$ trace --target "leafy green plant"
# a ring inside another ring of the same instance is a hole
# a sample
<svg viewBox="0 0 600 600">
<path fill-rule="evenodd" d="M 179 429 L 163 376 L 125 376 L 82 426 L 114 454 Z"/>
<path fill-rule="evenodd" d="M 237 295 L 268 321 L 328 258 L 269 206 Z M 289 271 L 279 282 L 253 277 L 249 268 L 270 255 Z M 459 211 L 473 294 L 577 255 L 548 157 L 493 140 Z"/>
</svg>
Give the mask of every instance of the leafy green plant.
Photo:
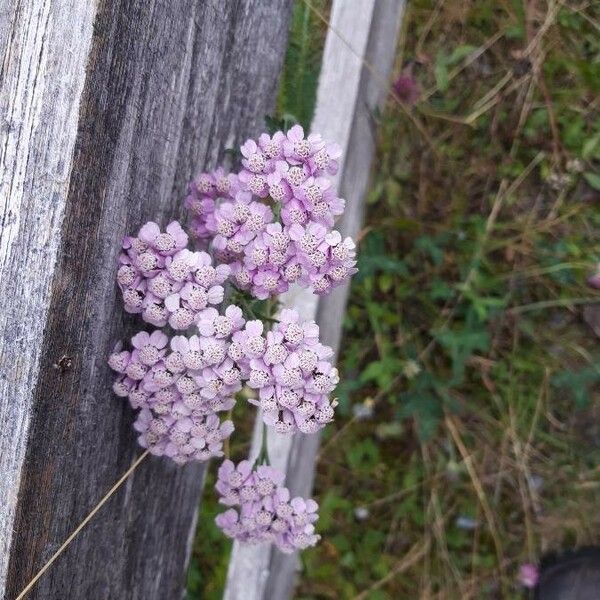
<svg viewBox="0 0 600 600">
<path fill-rule="evenodd" d="M 278 102 L 279 111 L 284 121 L 295 121 L 307 128 L 310 126 L 315 104 L 316 90 L 321 62 L 321 56 L 326 32 L 320 20 L 305 2 L 296 2 L 294 6 L 289 37 L 289 42 L 280 83 Z M 312 0 L 312 4 L 322 13 L 328 14 L 328 3 L 323 0 Z"/>
</svg>

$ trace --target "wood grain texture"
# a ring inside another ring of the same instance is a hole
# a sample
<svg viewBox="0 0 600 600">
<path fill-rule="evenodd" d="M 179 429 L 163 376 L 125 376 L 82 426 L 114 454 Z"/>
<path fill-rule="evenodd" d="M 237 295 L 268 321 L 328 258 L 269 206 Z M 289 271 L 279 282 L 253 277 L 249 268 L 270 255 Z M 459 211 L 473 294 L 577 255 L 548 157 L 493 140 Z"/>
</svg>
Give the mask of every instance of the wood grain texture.
<svg viewBox="0 0 600 600">
<path fill-rule="evenodd" d="M 351 46 L 351 51 L 331 28 L 326 39 L 312 130 L 342 145 L 344 159 L 335 181 L 338 193 L 347 200 L 347 210 L 336 226 L 343 234 L 356 237 L 362 221 L 364 201 L 375 147 L 374 108 L 382 104 L 387 92 L 385 84 L 391 73 L 404 5 L 401 0 L 366 0 L 359 3 L 351 3 L 344 0 L 334 0 L 330 24 Z M 299 563 L 297 555 L 284 555 L 266 544 L 250 547 L 235 544 L 228 572 L 225 600 L 284 600 L 292 597 Z M 286 483 L 293 495 L 310 496 L 313 487 L 315 463 L 320 441 L 320 435 L 298 435 L 283 438 L 269 431 L 269 449 L 276 465 L 286 471 Z M 341 337 L 341 326 L 348 294 L 348 286 L 342 286 L 317 303 L 314 296 L 305 291 L 296 290 L 284 296 L 284 305 L 297 307 L 305 319 L 316 318 L 321 330 L 321 340 L 334 348 L 337 356 Z M 376 78 L 364 66 L 364 59 L 379 73 Z M 260 434 L 256 428 L 253 443 L 256 448 Z"/>
<path fill-rule="evenodd" d="M 8 559 L 31 412 L 32 397 L 39 367 L 53 271 L 61 239 L 61 226 L 68 191 L 72 156 L 76 138 L 79 106 L 92 34 L 93 6 L 73 0 L 51 5 L 42 1 L 5 3 L 0 11 L 0 174 L 0 296 L 2 303 L 0 314 L 0 523 L 0 590 L 4 590 L 8 565 Z"/>
<path fill-rule="evenodd" d="M 24 190 L 4 206 L 1 265 L 3 303 L 0 414 L 1 469 L 12 476 L 0 485 L 0 505 L 8 498 L 14 510 L 1 512 L 0 534 L 0 562 L 8 563 L 5 599 L 12 600 L 139 453 L 131 427 L 133 412 L 112 395 L 106 359 L 114 342 L 143 324 L 124 314 L 113 283 L 120 238 L 150 218 L 164 224 L 181 214 L 180 204 L 188 179 L 200 169 L 213 167 L 225 149 L 258 132 L 274 101 L 277 80 L 285 50 L 291 0 L 260 1 L 106 0 L 99 4 L 62 0 L 15 2 L 0 17 L 0 50 L 5 49 L 0 100 L 4 114 L 6 99 L 30 121 L 17 114 L 3 133 L 2 185 L 20 185 Z M 175 599 L 181 595 L 194 516 L 202 484 L 203 468 L 197 465 L 180 468 L 162 459 L 147 459 L 39 582 L 29 599 Z M 63 370 L 53 367 L 67 356 L 72 366 Z M 31 103 L 20 103 L 11 86 Z"/>
</svg>

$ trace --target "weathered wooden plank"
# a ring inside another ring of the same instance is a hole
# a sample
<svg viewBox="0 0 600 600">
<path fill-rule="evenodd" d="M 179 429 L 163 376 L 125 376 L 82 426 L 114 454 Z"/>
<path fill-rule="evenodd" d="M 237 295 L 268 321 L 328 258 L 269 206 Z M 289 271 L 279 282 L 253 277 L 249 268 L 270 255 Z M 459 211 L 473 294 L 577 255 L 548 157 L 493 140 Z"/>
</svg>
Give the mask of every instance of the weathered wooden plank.
<svg viewBox="0 0 600 600">
<path fill-rule="evenodd" d="M 114 341 L 142 324 L 124 315 L 113 284 L 120 238 L 150 218 L 165 223 L 182 212 L 179 206 L 188 179 L 201 168 L 213 166 L 226 148 L 257 132 L 272 106 L 286 41 L 291 0 L 241 0 L 234 2 L 179 0 L 104 0 L 97 4 L 72 0 L 32 0 L 10 4 L 0 12 L 0 50 L 4 50 L 0 88 L 0 113 L 3 117 L 0 151 L 0 207 L 3 227 L 0 239 L 0 293 L 2 297 L 0 375 L 0 590 L 12 600 L 139 452 L 133 439 L 131 410 L 112 396 L 106 358 Z M 193 521 L 204 474 L 200 466 L 175 467 L 166 460 L 148 459 L 33 589 L 30 598 L 175 598 L 180 597 Z"/>
<path fill-rule="evenodd" d="M 401 0 L 372 0 L 356 3 L 334 0 L 331 16 L 331 27 L 326 40 L 312 130 L 341 145 L 344 152 L 344 161 L 337 176 L 336 184 L 340 195 L 347 199 L 347 211 L 338 225 L 343 235 L 356 236 L 362 220 L 363 206 L 374 149 L 374 135 L 373 110 L 385 99 L 386 91 L 382 83 L 387 80 L 391 71 L 404 4 Z M 297 557 L 282 554 L 268 545 L 246 546 L 236 543 L 233 548 L 224 598 L 228 600 L 283 600 L 292 596 L 298 565 Z M 286 482 L 292 493 L 305 496 L 310 495 L 313 485 L 315 461 L 320 439 L 320 435 L 281 436 L 269 430 L 268 437 L 270 455 L 275 466 L 287 472 Z M 321 327 L 321 339 L 337 351 L 340 343 L 341 325 L 349 288 L 345 285 L 318 302 L 315 296 L 304 290 L 295 289 L 283 297 L 284 306 L 293 306 L 307 319 L 315 318 Z M 256 455 L 261 433 L 257 426 L 252 444 Z M 378 72 L 377 78 L 365 67 L 364 60 Z M 352 45 L 349 50 L 343 40 Z"/>
<path fill-rule="evenodd" d="M 41 341 L 46 320 L 53 267 L 60 243 L 60 226 L 69 185 L 69 171 L 76 137 L 78 113 L 92 33 L 93 6 L 74 0 L 55 7 L 50 21 L 50 4 L 36 1 L 27 6 L 15 3 L 0 12 L 0 50 L 3 56 L 0 78 L 0 208 L 3 226 L 0 231 L 0 295 L 3 304 L 0 319 L 1 338 L 0 355 L 0 590 L 4 590 L 8 565 L 9 548 L 17 503 L 17 497 L 30 420 L 30 406 L 41 354 Z"/>
</svg>

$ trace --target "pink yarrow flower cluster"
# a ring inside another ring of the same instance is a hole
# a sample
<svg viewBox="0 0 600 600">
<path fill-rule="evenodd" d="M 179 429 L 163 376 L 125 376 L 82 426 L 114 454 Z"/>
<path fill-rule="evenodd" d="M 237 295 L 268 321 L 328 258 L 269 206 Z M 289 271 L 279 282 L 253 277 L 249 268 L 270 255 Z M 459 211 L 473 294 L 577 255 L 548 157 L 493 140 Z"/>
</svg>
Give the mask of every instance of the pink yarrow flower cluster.
<svg viewBox="0 0 600 600">
<path fill-rule="evenodd" d="M 331 364 L 332 349 L 319 343 L 319 327 L 313 322 L 301 322 L 297 311 L 285 309 L 271 331 L 265 332 L 263 323 L 257 320 L 245 322 L 240 307 L 230 305 L 222 315 L 212 306 L 199 313 L 196 321 L 199 335 L 168 337 L 160 331 L 138 333 L 131 340 L 132 350 L 124 350 L 119 343 L 109 358 L 109 366 L 119 374 L 113 387 L 117 396 L 128 397 L 131 407 L 141 410 L 135 425 L 141 446 L 150 448 L 154 454 L 169 456 L 178 462 L 194 459 L 202 460 L 221 455 L 222 442 L 232 431 L 230 424 L 221 425 L 216 413 L 231 410 L 235 403 L 235 394 L 240 391 L 243 383 L 258 391 L 258 399 L 249 401 L 261 407 L 264 422 L 280 433 L 315 433 L 333 419 L 336 402 L 329 397 L 339 381 L 337 369 Z M 190 439 L 197 436 L 192 426 L 199 420 L 209 428 L 210 439 L 203 438 L 191 444 Z"/>
<path fill-rule="evenodd" d="M 117 277 L 126 310 L 158 328 L 168 327 L 185 335 L 168 335 L 159 329 L 134 335 L 128 348 L 118 343 L 107 361 L 117 375 L 112 389 L 138 412 L 134 424 L 139 444 L 155 455 L 168 457 L 180 464 L 224 456 L 224 443 L 234 431 L 233 422 L 220 416 L 232 411 L 243 385 L 256 391 L 250 402 L 260 407 L 264 423 L 282 434 L 315 433 L 333 419 L 336 400 L 329 399 L 338 382 L 338 373 L 332 362 L 333 350 L 319 342 L 319 327 L 313 322 L 302 322 L 296 310 L 283 310 L 272 327 L 259 320 L 246 321 L 239 306 L 218 307 L 224 302 L 224 282 L 230 277 L 237 287 L 262 300 L 277 297 L 295 283 L 323 296 L 356 272 L 355 243 L 334 229 L 335 220 L 344 212 L 344 200 L 337 197 L 330 177 L 338 171 L 339 148 L 296 126 L 286 133 L 265 134 L 242 145 L 242 166 L 237 174 L 226 174 L 222 168 L 199 176 L 189 187 L 184 203 L 191 215 L 191 234 L 197 250 L 188 249 L 188 235 L 176 220 L 162 231 L 157 223 L 147 222 L 135 236 L 124 238 Z M 269 466 L 223 461 L 216 486 L 222 504 L 230 508 L 216 518 L 217 524 L 228 537 L 251 543 L 270 541 L 285 553 L 313 546 L 319 538 L 314 529 L 318 506 L 314 499 L 292 498 L 284 484 L 284 474 Z M 239 294 L 241 303 L 246 306 L 245 294 Z M 199 248 L 212 251 L 216 265 L 209 254 Z M 248 303 L 251 315 L 255 303 Z"/>
<path fill-rule="evenodd" d="M 121 290 L 126 312 L 139 313 L 145 321 L 160 328 L 168 324 L 175 330 L 185 330 L 193 324 L 199 312 L 211 305 L 221 304 L 224 294 L 223 283 L 230 274 L 230 269 L 226 264 L 213 267 L 211 257 L 205 252 L 192 252 L 187 248 L 188 237 L 178 222 L 173 221 L 163 233 L 155 222 L 148 222 L 140 230 L 136 237 L 126 237 L 123 242 L 123 251 L 119 257 L 119 267 L 116 279 Z"/>
<path fill-rule="evenodd" d="M 243 461 L 236 465 L 231 460 L 225 460 L 219 469 L 216 489 L 220 495 L 220 502 L 226 506 L 233 507 L 216 517 L 215 522 L 228 537 L 249 543 L 272 542 L 284 553 L 289 553 L 315 545 L 320 538 L 315 532 L 313 523 L 318 519 L 318 506 L 315 500 L 298 497 L 292 498 L 288 489 L 282 486 L 284 474 L 273 468 L 265 465 L 255 467 L 248 461 Z"/>
<path fill-rule="evenodd" d="M 301 126 L 296 125 L 286 134 L 280 131 L 271 136 L 263 133 L 257 141 L 249 140 L 241 147 L 243 169 L 236 175 L 225 176 L 222 171 L 204 174 L 191 184 L 185 203 L 193 215 L 192 230 L 195 237 L 201 239 L 212 238 L 212 246 L 220 259 L 231 266 L 236 285 L 259 299 L 264 299 L 284 293 L 294 282 L 323 296 L 356 272 L 355 247 L 351 238 L 342 239 L 341 234 L 333 229 L 334 222 L 344 211 L 345 202 L 336 195 L 328 175 L 336 174 L 341 151 L 335 144 L 328 144 L 317 134 L 305 135 Z"/>
<path fill-rule="evenodd" d="M 198 317 L 198 328 L 200 335 L 168 337 L 160 331 L 138 333 L 131 339 L 132 351 L 123 350 L 119 343 L 109 358 L 109 366 L 119 374 L 113 388 L 118 396 L 127 397 L 132 407 L 140 410 L 134 426 L 139 433 L 138 442 L 156 455 L 165 455 L 180 463 L 196 460 L 203 460 L 222 455 L 223 442 L 233 431 L 233 422 L 227 421 L 221 422 L 218 412 L 231 410 L 235 403 L 235 395 L 242 387 L 241 371 L 229 355 L 232 335 L 244 325 L 241 309 L 232 305 L 221 316 L 213 307 L 201 312 Z"/>
<path fill-rule="evenodd" d="M 188 185 L 188 193 L 184 201 L 185 208 L 190 212 L 192 219 L 190 225 L 191 231 L 195 239 L 200 241 L 212 237 L 212 233 L 206 227 L 206 222 L 214 212 L 218 198 L 223 197 L 228 198 L 233 197 L 239 188 L 237 178 L 233 175 L 227 175 L 221 167 L 212 172 L 202 174 Z"/>
<path fill-rule="evenodd" d="M 332 349 L 319 343 L 319 327 L 312 321 L 302 323 L 296 310 L 284 309 L 272 330 L 265 333 L 263 323 L 257 320 L 247 322 L 245 328 L 233 334 L 233 351 L 239 356 L 238 363 L 247 374 L 248 387 L 258 390 L 259 399 L 253 402 L 262 408 L 263 421 L 280 433 L 315 433 L 333 419 L 336 402 L 330 400 L 329 395 L 335 388 L 339 380 L 337 369 L 331 363 Z"/>
</svg>

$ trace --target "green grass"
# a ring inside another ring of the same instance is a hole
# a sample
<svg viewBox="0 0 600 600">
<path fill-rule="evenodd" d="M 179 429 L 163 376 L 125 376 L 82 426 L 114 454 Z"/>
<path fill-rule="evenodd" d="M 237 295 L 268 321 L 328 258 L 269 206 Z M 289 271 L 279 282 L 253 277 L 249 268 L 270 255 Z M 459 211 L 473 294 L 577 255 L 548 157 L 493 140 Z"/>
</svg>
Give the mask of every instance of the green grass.
<svg viewBox="0 0 600 600">
<path fill-rule="evenodd" d="M 600 499 L 600 441 L 598 430 L 600 368 L 598 339 L 582 318 L 584 306 L 600 298 L 584 281 L 600 259 L 598 166 L 600 157 L 600 117 L 597 100 L 600 77 L 599 10 L 589 7 L 580 12 L 564 8 L 549 17 L 545 35 L 536 37 L 548 15 L 546 5 L 526 18 L 520 2 L 446 0 L 435 13 L 430 2 L 411 2 L 398 54 L 397 72 L 410 60 L 425 97 L 408 113 L 391 99 L 379 121 L 378 151 L 360 245 L 359 274 L 354 281 L 345 324 L 339 395 L 342 416 L 326 434 L 315 490 L 322 503 L 321 546 L 306 552 L 298 598 L 521 598 L 516 575 L 520 563 L 537 560 L 545 551 L 600 541 L 600 521 L 594 508 Z M 485 48 L 480 57 L 462 69 L 474 51 Z M 362 419 L 356 408 L 361 406 L 373 416 Z"/>
<path fill-rule="evenodd" d="M 546 551 L 600 541 L 600 396 L 600 350 L 597 337 L 584 318 L 600 297 L 585 281 L 600 259 L 600 102 L 600 10 L 587 2 L 580 11 L 565 6 L 553 14 L 542 1 L 527 12 L 520 0 L 410 2 L 397 55 L 397 74 L 409 61 L 424 93 L 419 103 L 409 110 L 390 99 L 378 120 L 378 144 L 364 228 L 359 239 L 360 272 L 354 280 L 344 327 L 339 416 L 326 433 L 318 464 L 315 494 L 321 505 L 321 545 L 304 553 L 297 599 L 466 599 L 523 597 L 515 577 L 520 563 L 538 560 Z M 279 100 L 279 116 L 309 123 L 325 30 L 302 2 L 297 2 Z M 189 599 L 220 598 L 230 546 L 215 530 L 211 519 L 217 509 L 211 494 L 205 496 L 190 574 Z M 239 446 L 233 452 L 242 457 L 248 446 Z"/>
<path fill-rule="evenodd" d="M 279 116 L 283 118 L 287 117 L 301 124 L 307 129 L 310 125 L 315 105 L 316 91 L 321 64 L 321 57 L 326 35 L 326 28 L 320 19 L 309 8 L 304 2 L 299 1 L 294 4 L 290 30 L 288 47 L 281 77 L 277 104 Z M 329 2 L 325 0 L 316 0 L 311 3 L 327 18 Z"/>
</svg>

